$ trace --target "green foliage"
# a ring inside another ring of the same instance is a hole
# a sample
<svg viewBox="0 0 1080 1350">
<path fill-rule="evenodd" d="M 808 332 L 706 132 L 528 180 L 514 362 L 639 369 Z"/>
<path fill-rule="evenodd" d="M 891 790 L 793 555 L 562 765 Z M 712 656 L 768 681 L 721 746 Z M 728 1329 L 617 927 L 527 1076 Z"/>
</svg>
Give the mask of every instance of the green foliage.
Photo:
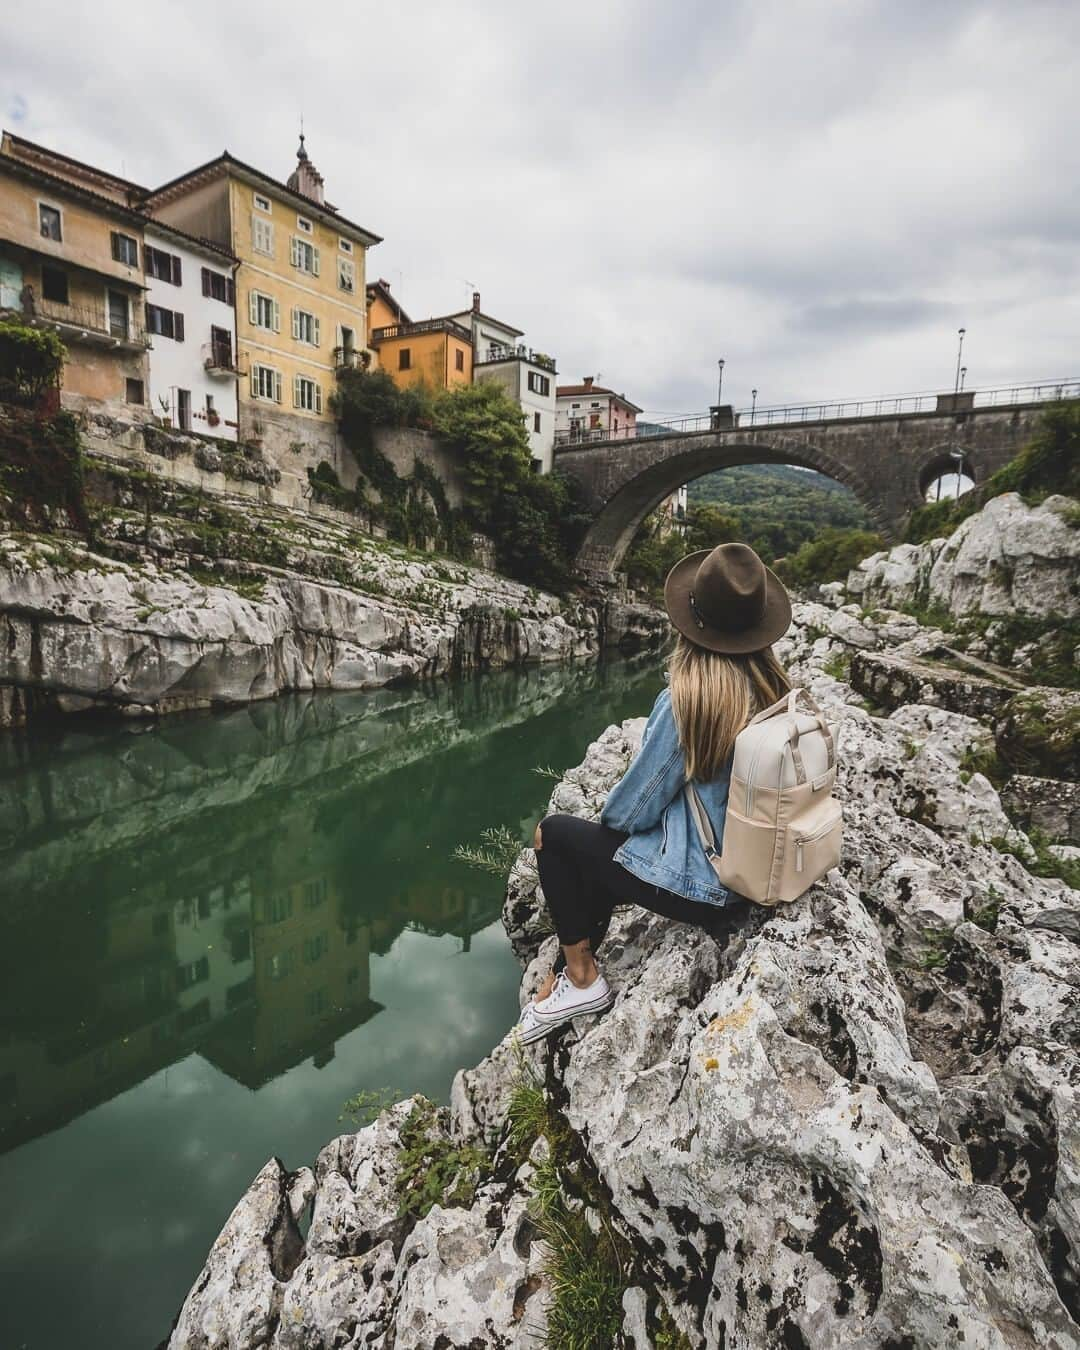
<svg viewBox="0 0 1080 1350">
<path fill-rule="evenodd" d="M 0 401 L 33 408 L 49 389 L 59 389 L 66 352 L 64 345 L 54 332 L 25 325 L 16 318 L 11 317 L 0 320 Z"/>
<path fill-rule="evenodd" d="M 1056 492 L 1073 498 L 1080 496 L 1080 409 L 1074 404 L 1060 404 L 1049 408 L 1042 416 L 1033 440 L 1011 461 L 991 476 L 978 491 L 969 492 L 958 498 L 928 504 L 911 512 L 904 538 L 910 543 L 950 535 L 961 522 L 979 510 L 989 498 L 1009 492 L 1017 492 L 1031 505 Z"/>
<path fill-rule="evenodd" d="M 473 1201 L 478 1184 L 490 1167 L 490 1159 L 484 1151 L 473 1146 L 455 1144 L 443 1130 L 436 1107 L 430 1102 L 419 1100 L 401 1128 L 396 1181 L 400 1214 L 422 1219 L 436 1203 L 444 1207 L 468 1207 Z"/>
<path fill-rule="evenodd" d="M 980 773 L 990 781 L 999 791 L 1009 776 L 1009 770 L 1002 762 L 995 749 L 991 745 L 978 748 L 970 747 L 964 751 L 959 760 L 959 767 L 962 781 L 968 781 L 973 773 Z"/>
<path fill-rule="evenodd" d="M 84 464 L 78 424 L 71 413 L 63 412 L 47 417 L 19 409 L 11 409 L 0 424 L 0 508 L 14 521 L 27 527 L 49 529 L 66 523 L 55 519 L 58 510 L 89 540 L 93 534 L 85 497 Z"/>
<path fill-rule="evenodd" d="M 1029 856 L 1022 843 L 1011 838 L 996 836 L 989 841 L 998 852 L 1015 856 L 1035 876 L 1061 878 L 1071 889 L 1080 890 L 1080 861 L 1060 858 L 1051 851 L 1052 840 L 1039 827 L 1032 827 L 1027 836 L 1035 857 Z"/>
<path fill-rule="evenodd" d="M 458 386 L 439 397 L 435 412 L 435 428 L 458 456 L 466 488 L 465 514 L 471 526 L 493 538 L 498 568 L 507 575 L 553 590 L 564 591 L 570 582 L 572 558 L 590 520 L 576 485 L 558 474 L 540 476 L 534 472 L 521 407 L 497 382 L 481 381 L 474 385 Z"/>
<path fill-rule="evenodd" d="M 339 1121 L 349 1120 L 356 1128 L 361 1128 L 372 1123 L 380 1113 L 401 1099 L 402 1094 L 395 1089 L 387 1087 L 373 1090 L 361 1090 L 343 1103 Z"/>
<path fill-rule="evenodd" d="M 434 394 L 421 384 L 399 389 L 386 371 L 342 370 L 332 404 L 342 433 L 364 478 L 378 494 L 379 503 L 363 502 L 361 509 L 384 526 L 391 538 L 408 544 L 434 544 L 454 556 L 467 557 L 474 529 L 494 539 L 498 568 L 507 574 L 553 590 L 565 590 L 571 579 L 571 561 L 590 519 L 574 486 L 560 476 L 534 474 L 521 407 L 499 384 L 487 380 Z M 375 444 L 375 429 L 380 426 L 415 426 L 435 431 L 458 457 L 465 488 L 464 510 L 452 509 L 437 473 L 417 459 L 410 476 L 402 477 Z M 314 493 L 334 502 L 338 487 L 310 476 Z"/>
<path fill-rule="evenodd" d="M 720 470 L 690 483 L 688 496 L 692 507 L 715 506 L 732 521 L 728 537 L 750 544 L 769 566 L 778 558 L 794 553 L 804 542 L 815 540 L 822 528 L 869 529 L 872 524 L 863 506 L 848 488 L 822 474 L 783 464 L 740 465 Z"/>
<path fill-rule="evenodd" d="M 362 488 L 347 489 L 342 485 L 335 469 L 326 460 L 322 460 L 315 469 L 308 467 L 307 475 L 314 500 L 346 512 L 357 513 L 367 513 L 370 509 L 370 505 Z"/>
<path fill-rule="evenodd" d="M 515 498 L 531 474 L 531 461 L 528 438 L 520 405 L 498 384 L 490 380 L 482 380 L 475 384 L 458 386 L 440 400 L 435 414 L 435 428 L 444 440 L 458 451 L 466 490 L 467 507 L 477 527 L 491 531 L 499 516 L 499 501 L 506 493 Z"/>
<path fill-rule="evenodd" d="M 507 1108 L 508 1142 L 514 1156 L 519 1162 L 524 1161 L 536 1140 L 546 1131 L 549 1122 L 547 1102 L 542 1085 L 524 1058 L 521 1047 L 516 1046 L 518 1066 Z"/>
<path fill-rule="evenodd" d="M 547 1313 L 547 1345 L 550 1350 L 606 1350 L 616 1344 L 623 1320 L 622 1297 L 627 1284 L 622 1244 L 604 1221 L 599 1233 L 592 1232 L 584 1213 L 556 1203 L 545 1213 L 537 1211 L 532 1215 L 547 1249 L 544 1268 L 549 1290 Z"/>
<path fill-rule="evenodd" d="M 778 574 L 790 585 L 801 586 L 843 579 L 860 560 L 884 548 L 884 541 L 878 533 L 860 529 L 841 529 L 829 527 L 822 530 L 816 539 L 804 543 L 792 554 L 777 563 Z"/>
<path fill-rule="evenodd" d="M 843 652 L 835 652 L 823 662 L 821 667 L 824 672 L 839 681 L 845 682 L 849 679 L 851 659 L 849 655 Z"/>
<path fill-rule="evenodd" d="M 478 847 L 463 845 L 457 846 L 452 855 L 454 859 L 485 872 L 504 877 L 516 860 L 523 846 L 518 838 L 506 826 L 488 827 L 481 832 L 482 845 Z"/>
<path fill-rule="evenodd" d="M 548 1147 L 530 1175 L 529 1213 L 546 1247 L 544 1271 L 548 1288 L 546 1345 L 551 1350 L 605 1350 L 616 1343 L 623 1315 L 621 1302 L 633 1253 L 608 1223 L 606 1203 L 586 1174 L 584 1162 L 568 1125 L 548 1101 L 541 1083 L 517 1046 L 517 1072 L 508 1107 L 508 1142 L 516 1160 L 527 1156 L 536 1140 L 543 1137 Z M 568 1191 L 591 1207 L 600 1220 L 599 1231 L 594 1232 L 581 1205 L 568 1202 Z"/>
<path fill-rule="evenodd" d="M 971 922 L 991 933 L 995 932 L 997 928 L 999 913 L 1003 898 L 997 888 L 992 885 L 987 890 L 986 902 L 982 905 L 965 904 L 966 916 Z"/>
<path fill-rule="evenodd" d="M 927 928 L 923 930 L 923 938 L 928 948 L 916 961 L 917 966 L 925 970 L 941 969 L 948 965 L 955 939 L 952 930 Z"/>
</svg>

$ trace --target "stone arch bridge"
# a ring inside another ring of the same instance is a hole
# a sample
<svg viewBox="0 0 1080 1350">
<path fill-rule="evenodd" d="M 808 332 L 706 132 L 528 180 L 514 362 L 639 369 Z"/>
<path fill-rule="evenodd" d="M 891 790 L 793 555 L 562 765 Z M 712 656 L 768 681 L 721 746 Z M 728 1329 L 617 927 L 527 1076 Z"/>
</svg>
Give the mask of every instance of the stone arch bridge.
<svg viewBox="0 0 1080 1350">
<path fill-rule="evenodd" d="M 708 415 L 671 424 L 632 437 L 556 445 L 555 469 L 578 481 L 595 516 L 577 557 L 578 569 L 593 581 L 610 581 L 641 521 L 668 495 L 687 482 L 720 468 L 752 463 L 786 463 L 814 469 L 852 488 L 885 538 L 895 541 L 910 510 L 923 503 L 925 490 L 942 472 L 954 471 L 958 462 L 977 485 L 1008 461 L 1029 441 L 1039 415 L 1050 402 L 1080 399 L 1080 380 L 1020 388 L 905 397 L 865 402 L 762 409 L 734 414 L 730 408 L 714 407 Z"/>
</svg>

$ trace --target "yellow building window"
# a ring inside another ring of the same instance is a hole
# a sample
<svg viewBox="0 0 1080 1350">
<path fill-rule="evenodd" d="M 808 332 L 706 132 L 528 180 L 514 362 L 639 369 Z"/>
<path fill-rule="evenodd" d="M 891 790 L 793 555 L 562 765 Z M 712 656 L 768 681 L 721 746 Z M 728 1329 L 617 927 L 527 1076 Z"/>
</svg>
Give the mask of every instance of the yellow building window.
<svg viewBox="0 0 1080 1350">
<path fill-rule="evenodd" d="M 321 387 L 316 381 L 304 376 L 295 376 L 294 381 L 294 407 L 302 410 L 321 414 L 323 405 Z"/>
<path fill-rule="evenodd" d="M 320 275 L 320 252 L 318 247 L 303 239 L 296 236 L 291 236 L 291 263 L 295 268 L 315 276 Z"/>
<path fill-rule="evenodd" d="M 294 339 L 309 345 L 316 346 L 320 345 L 320 321 L 318 317 L 307 311 L 294 307 L 292 311 L 292 335 Z"/>
<path fill-rule="evenodd" d="M 252 244 L 254 251 L 272 256 L 274 249 L 274 229 L 272 221 L 258 215 L 252 214 Z"/>
<path fill-rule="evenodd" d="M 254 364 L 251 369 L 251 396 L 256 399 L 280 403 L 282 399 L 282 380 L 281 373 L 272 367 L 260 364 Z"/>
</svg>

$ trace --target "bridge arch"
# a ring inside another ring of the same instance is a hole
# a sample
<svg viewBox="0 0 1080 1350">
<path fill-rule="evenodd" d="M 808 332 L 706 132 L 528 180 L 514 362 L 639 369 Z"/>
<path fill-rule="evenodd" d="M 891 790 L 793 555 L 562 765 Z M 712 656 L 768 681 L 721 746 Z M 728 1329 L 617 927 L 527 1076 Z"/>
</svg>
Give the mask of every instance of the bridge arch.
<svg viewBox="0 0 1080 1350">
<path fill-rule="evenodd" d="M 887 537 L 892 533 L 889 515 L 879 496 L 865 483 L 854 468 L 821 449 L 806 444 L 794 447 L 735 441 L 719 446 L 700 445 L 680 454 L 666 456 L 651 463 L 613 492 L 594 520 L 579 551 L 579 567 L 598 579 L 611 576 L 618 568 L 641 523 L 669 495 L 684 484 L 717 470 L 741 465 L 771 463 L 794 465 L 817 471 L 850 488 L 869 514 L 876 529 Z"/>
</svg>

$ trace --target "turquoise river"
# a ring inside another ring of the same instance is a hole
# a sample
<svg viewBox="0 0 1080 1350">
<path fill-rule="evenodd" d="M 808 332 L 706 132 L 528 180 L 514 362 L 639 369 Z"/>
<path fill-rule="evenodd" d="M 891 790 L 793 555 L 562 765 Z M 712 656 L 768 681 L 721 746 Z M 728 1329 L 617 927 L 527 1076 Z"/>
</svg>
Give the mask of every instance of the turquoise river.
<svg viewBox="0 0 1080 1350">
<path fill-rule="evenodd" d="M 319 1149 L 342 1129 L 342 1104 L 359 1091 L 423 1092 L 445 1103 L 455 1071 L 482 1058 L 517 1013 L 518 968 L 499 921 L 503 881 L 453 860 L 454 848 L 501 824 L 525 841 L 553 786 L 534 767 L 568 768 L 607 723 L 646 713 L 661 683 L 659 660 L 640 661 L 496 674 L 461 683 L 347 695 L 295 696 L 223 714 L 189 715 L 152 724 L 73 722 L 48 734 L 0 738 L 0 1190 L 8 1213 L 0 1240 L 0 1348 L 16 1350 L 150 1350 L 162 1341 L 218 1230 L 255 1173 L 275 1153 L 290 1167 L 313 1162 Z"/>
</svg>

